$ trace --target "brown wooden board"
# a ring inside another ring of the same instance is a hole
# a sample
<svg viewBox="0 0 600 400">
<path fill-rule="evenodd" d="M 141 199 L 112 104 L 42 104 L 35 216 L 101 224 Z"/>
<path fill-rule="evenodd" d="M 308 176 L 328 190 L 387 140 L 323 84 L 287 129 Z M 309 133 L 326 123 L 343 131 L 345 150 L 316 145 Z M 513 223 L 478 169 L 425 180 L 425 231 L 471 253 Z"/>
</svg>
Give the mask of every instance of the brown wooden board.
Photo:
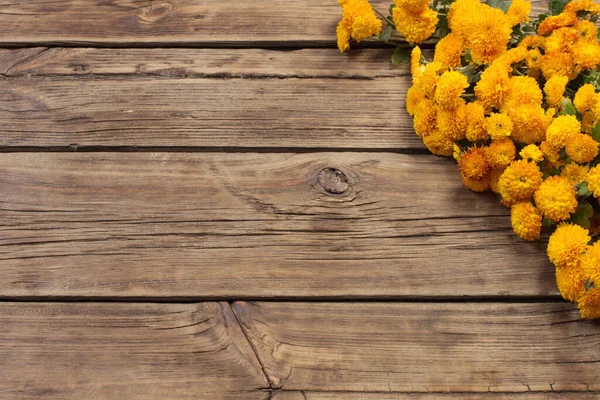
<svg viewBox="0 0 600 400">
<path fill-rule="evenodd" d="M 335 27 L 342 14 L 336 0 L 305 0 L 300 3 L 291 3 L 285 0 L 241 0 L 219 1 L 176 0 L 154 1 L 122 0 L 116 1 L 94 0 L 32 0 L 20 2 L 5 0 L 0 2 L 0 45 L 62 44 L 108 46 L 285 46 L 335 46 Z M 386 14 L 391 1 L 378 0 L 373 2 L 376 9 Z M 537 14 L 542 10 L 547 10 L 546 2 L 536 2 L 532 14 Z"/>
<path fill-rule="evenodd" d="M 0 310 L 0 398 L 5 399 L 223 399 L 249 399 L 263 400 L 269 397 L 260 391 L 267 383 L 254 354 L 227 303 L 177 304 L 73 303 L 11 303 L 1 302 Z"/>
<path fill-rule="evenodd" d="M 547 392 L 539 393 L 464 393 L 426 393 L 422 394 L 418 393 L 390 393 L 378 392 L 374 393 L 358 392 L 324 392 L 302 391 L 276 391 L 270 400 L 450 400 L 454 400 L 458 399 L 463 400 L 595 400 L 600 398 L 600 394 L 596 393 L 583 393 L 579 392 L 573 393 L 562 392 L 556 393 Z"/>
<path fill-rule="evenodd" d="M 264 303 L 235 302 L 233 309 L 249 337 L 273 386 L 288 390 L 364 392 L 522 392 L 599 391 L 598 368 L 600 361 L 600 326 L 598 322 L 582 322 L 571 304 L 552 303 Z M 318 396 L 307 399 L 328 399 Z"/>
<path fill-rule="evenodd" d="M 554 269 L 547 260 L 544 242 L 523 242 L 512 232 L 508 210 L 501 205 L 496 195 L 474 194 L 463 187 L 453 161 L 433 156 L 414 156 L 385 153 L 311 153 L 307 154 L 207 153 L 7 153 L 0 156 L 0 264 L 0 296 L 28 297 L 33 296 L 232 298 L 280 297 L 369 297 L 555 296 Z"/>
</svg>

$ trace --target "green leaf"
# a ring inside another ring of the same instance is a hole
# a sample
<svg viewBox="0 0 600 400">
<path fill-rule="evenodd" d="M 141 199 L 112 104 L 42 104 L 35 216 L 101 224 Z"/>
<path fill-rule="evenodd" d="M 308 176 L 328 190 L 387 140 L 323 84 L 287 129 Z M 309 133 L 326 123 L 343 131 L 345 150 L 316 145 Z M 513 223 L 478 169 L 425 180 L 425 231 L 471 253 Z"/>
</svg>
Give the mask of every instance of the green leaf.
<svg viewBox="0 0 600 400">
<path fill-rule="evenodd" d="M 579 196 L 586 197 L 590 196 L 592 193 L 589 191 L 587 182 L 581 182 L 577 187 L 577 192 Z"/>
<path fill-rule="evenodd" d="M 438 14 L 438 23 L 435 30 L 433 35 L 438 38 L 442 38 L 448 35 L 450 32 L 447 21 L 447 19 L 446 15 L 440 14 Z"/>
<path fill-rule="evenodd" d="M 554 225 L 554 221 L 551 219 L 547 218 L 543 218 L 542 222 L 542 226 L 546 228 L 552 227 Z"/>
<path fill-rule="evenodd" d="M 486 3 L 487 4 L 491 7 L 500 9 L 505 12 L 508 11 L 509 6 L 510 8 L 511 1 L 503 0 L 487 0 Z"/>
<path fill-rule="evenodd" d="M 392 62 L 395 66 L 399 66 L 404 63 L 409 63 L 411 58 L 411 48 L 409 47 L 401 46 L 397 46 L 392 56 Z"/>
<path fill-rule="evenodd" d="M 577 111 L 575 107 L 569 98 L 564 98 L 562 102 L 563 112 L 563 114 L 573 115 L 577 115 Z"/>
<path fill-rule="evenodd" d="M 389 14 L 392 15 L 393 15 L 393 11 L 396 6 L 395 4 L 391 4 L 389 8 Z"/>
<path fill-rule="evenodd" d="M 599 122 L 592 130 L 592 138 L 597 141 L 600 142 L 600 124 Z"/>
<path fill-rule="evenodd" d="M 547 14 L 540 14 L 539 16 L 538 14 L 538 19 L 540 23 L 548 17 L 550 16 Z"/>
<path fill-rule="evenodd" d="M 571 218 L 572 222 L 581 226 L 588 229 L 590 228 L 590 218 L 592 218 L 594 214 L 593 207 L 587 202 L 582 202 L 578 207 L 574 213 L 573 213 Z"/>
<path fill-rule="evenodd" d="M 383 29 L 379 36 L 379 40 L 383 42 L 389 42 L 393 29 L 391 26 L 388 26 L 384 29 Z"/>
<path fill-rule="evenodd" d="M 551 13 L 555 15 L 561 14 L 563 10 L 565 5 L 562 0 L 549 0 L 548 7 Z"/>
</svg>

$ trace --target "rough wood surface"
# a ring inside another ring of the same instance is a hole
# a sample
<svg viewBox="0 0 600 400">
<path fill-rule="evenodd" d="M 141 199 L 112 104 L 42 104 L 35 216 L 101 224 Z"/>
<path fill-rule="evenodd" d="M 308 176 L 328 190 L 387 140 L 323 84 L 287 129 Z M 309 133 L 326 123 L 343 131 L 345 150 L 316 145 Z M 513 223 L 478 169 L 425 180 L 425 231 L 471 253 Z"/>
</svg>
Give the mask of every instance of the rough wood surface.
<svg viewBox="0 0 600 400">
<path fill-rule="evenodd" d="M 582 322 L 571 304 L 555 303 L 334 303 L 254 303 L 236 302 L 233 308 L 255 349 L 268 377 L 274 386 L 289 390 L 391 392 L 504 392 L 599 391 L 598 368 L 600 361 L 600 324 L 591 322 Z"/>
<path fill-rule="evenodd" d="M 0 147 L 23 146 L 119 146 L 168 147 L 189 146 L 212 147 L 281 147 L 350 149 L 359 148 L 411 149 L 424 147 L 412 129 L 412 119 L 405 111 L 405 93 L 410 84 L 410 78 L 382 78 L 374 80 L 357 79 L 299 78 L 241 79 L 196 79 L 160 77 L 127 77 L 117 80 L 91 77 L 79 79 L 58 77 L 3 79 L 3 95 L 0 101 Z"/>
<path fill-rule="evenodd" d="M 291 296 L 329 297 L 450 296 L 545 296 L 557 294 L 551 265 L 546 259 L 544 242 L 524 242 L 512 233 L 508 212 L 493 195 L 474 194 L 463 187 L 453 162 L 433 156 L 413 156 L 385 153 L 311 153 L 307 154 L 205 153 L 79 153 L 10 153 L 0 156 L 0 264 L 0 296 L 41 296 L 243 298 Z"/>
<path fill-rule="evenodd" d="M 541 393 L 480 393 L 474 394 L 464 393 L 439 393 L 431 394 L 409 393 L 387 393 L 379 392 L 375 393 L 357 392 L 324 392 L 302 391 L 276 391 L 270 400 L 458 400 L 563 400 L 595 400 L 600 399 L 600 394 L 596 393 L 568 393 L 564 392 L 556 393 L 547 392 Z"/>
<path fill-rule="evenodd" d="M 73 0 L 69 1 L 51 0 L 33 0 L 18 2 L 10 0 L 1 0 L 0 5 L 0 45 L 48 44 L 132 46 L 205 45 L 220 46 L 234 45 L 261 46 L 335 46 L 335 28 L 341 14 L 336 0 L 305 0 L 300 4 L 282 0 L 240 0 L 218 1 L 176 0 L 141 1 L 137 0 Z M 375 8 L 385 13 L 392 1 L 386 0 L 377 0 L 373 2 Z M 546 2 L 535 2 L 532 14 L 538 14 L 540 10 L 547 10 Z"/>
<path fill-rule="evenodd" d="M 376 49 L 366 49 L 341 55 L 337 49 L 299 49 L 295 50 L 243 49 L 225 49 L 135 48 L 122 49 L 88 48 L 40 48 L 0 49 L 0 75 L 9 76 L 50 76 L 54 75 L 69 76 L 91 75 L 110 76 L 137 76 L 154 75 L 161 76 L 231 78 L 235 77 L 260 78 L 278 77 L 283 78 L 295 77 L 302 78 L 357 78 L 368 79 L 405 76 L 409 74 L 409 64 L 403 64 L 396 68 L 390 61 L 394 48 Z M 432 59 L 432 51 L 424 50 L 426 56 Z"/>
<path fill-rule="evenodd" d="M 186 399 L 249 399 L 264 400 L 267 396 L 257 390 L 268 385 L 256 358 L 227 303 L 177 304 L 165 304 L 15 303 L 2 302 L 0 308 L 0 398 L 5 399 Z"/>
</svg>

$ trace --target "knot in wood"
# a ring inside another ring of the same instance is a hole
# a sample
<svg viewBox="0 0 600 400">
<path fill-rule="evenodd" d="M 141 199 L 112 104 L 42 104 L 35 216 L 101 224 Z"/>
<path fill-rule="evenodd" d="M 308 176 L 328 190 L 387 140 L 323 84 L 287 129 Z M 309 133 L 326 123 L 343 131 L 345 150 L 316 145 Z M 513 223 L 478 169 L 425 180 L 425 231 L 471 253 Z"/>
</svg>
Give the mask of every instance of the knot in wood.
<svg viewBox="0 0 600 400">
<path fill-rule="evenodd" d="M 337 169 L 333 168 L 324 168 L 319 174 L 318 179 L 318 183 L 324 188 L 326 192 L 334 194 L 339 194 L 343 193 L 347 190 L 349 186 L 348 181 L 348 177 L 341 171 Z"/>
</svg>

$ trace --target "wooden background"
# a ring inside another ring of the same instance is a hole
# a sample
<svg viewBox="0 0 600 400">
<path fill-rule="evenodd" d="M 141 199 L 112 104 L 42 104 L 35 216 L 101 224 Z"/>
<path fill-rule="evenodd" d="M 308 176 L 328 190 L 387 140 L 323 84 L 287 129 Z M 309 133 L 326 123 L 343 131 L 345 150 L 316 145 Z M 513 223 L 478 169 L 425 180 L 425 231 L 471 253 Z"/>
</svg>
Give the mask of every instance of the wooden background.
<svg viewBox="0 0 600 400">
<path fill-rule="evenodd" d="M 421 400 L 448 399 L 583 400 L 600 398 L 600 323 L 580 321 L 576 309 L 559 298 L 543 243 L 524 243 L 512 233 L 508 213 L 495 196 L 474 194 L 463 188 L 453 162 L 429 154 L 414 133 L 403 100 L 410 83 L 407 67 L 394 68 L 389 61 L 392 50 L 370 46 L 341 56 L 335 47 L 335 26 L 341 12 L 335 0 L 169 0 L 0 0 L 0 377 L 0 399 L 92 399 Z M 376 7 L 384 12 L 387 2 L 376 1 Z"/>
</svg>

